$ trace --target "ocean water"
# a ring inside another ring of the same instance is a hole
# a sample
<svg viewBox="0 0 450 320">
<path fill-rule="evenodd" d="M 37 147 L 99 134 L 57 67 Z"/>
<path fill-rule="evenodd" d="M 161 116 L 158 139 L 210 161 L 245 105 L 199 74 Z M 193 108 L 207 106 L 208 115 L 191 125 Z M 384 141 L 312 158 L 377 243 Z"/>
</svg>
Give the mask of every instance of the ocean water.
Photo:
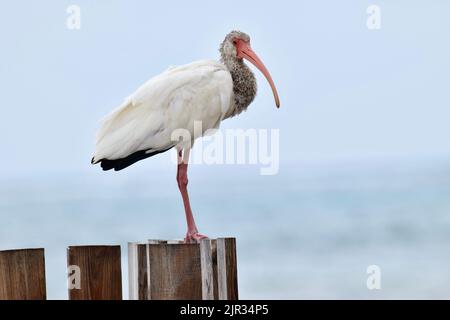
<svg viewBox="0 0 450 320">
<path fill-rule="evenodd" d="M 189 186 L 192 204 L 200 231 L 212 237 L 232 236 L 237 238 L 239 287 L 241 299 L 337 299 L 450 298 L 450 167 L 444 163 L 428 165 L 413 165 L 406 167 L 402 164 L 321 166 L 310 168 L 291 166 L 281 167 L 279 175 L 260 176 L 257 169 L 237 166 L 223 167 L 195 166 L 191 167 Z M 115 174 L 95 173 L 90 172 L 4 179 L 0 180 L 0 249 L 32 247 L 45 247 L 48 298 L 53 299 L 66 299 L 66 247 L 70 245 L 97 244 L 122 244 L 124 293 L 127 298 L 126 245 L 128 241 L 141 241 L 152 238 L 163 239 L 181 238 L 185 232 L 183 207 L 175 182 L 174 167 L 164 171 L 149 170 Z M 369 290 L 366 284 L 369 265 L 378 265 L 381 271 L 381 290 Z"/>
</svg>

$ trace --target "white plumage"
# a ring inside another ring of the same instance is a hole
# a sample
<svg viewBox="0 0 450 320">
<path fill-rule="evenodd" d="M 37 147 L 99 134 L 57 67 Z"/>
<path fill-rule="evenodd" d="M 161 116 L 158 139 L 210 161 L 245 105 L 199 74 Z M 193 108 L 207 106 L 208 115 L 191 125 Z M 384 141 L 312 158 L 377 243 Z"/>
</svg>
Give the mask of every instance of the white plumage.
<svg viewBox="0 0 450 320">
<path fill-rule="evenodd" d="M 174 147 L 177 149 L 178 162 L 177 171 L 177 182 L 183 201 L 187 224 L 186 243 L 197 242 L 207 237 L 199 233 L 193 215 L 187 190 L 189 153 L 195 139 L 205 134 L 206 130 L 218 128 L 222 120 L 240 113 L 246 109 L 256 96 L 257 86 L 256 79 L 253 73 L 244 62 L 244 58 L 257 67 L 267 79 L 273 91 L 276 107 L 280 106 L 277 90 L 270 74 L 260 59 L 252 49 L 249 35 L 239 31 L 231 31 L 220 45 L 221 62 L 210 60 L 199 61 L 179 67 L 173 67 L 148 81 L 124 101 L 122 105 L 105 118 L 97 135 L 95 151 L 92 164 L 100 163 L 102 169 L 119 171 L 139 161 Z M 197 130 L 197 121 L 201 124 L 201 131 Z"/>
<path fill-rule="evenodd" d="M 201 121 L 203 131 L 218 127 L 220 123 L 226 116 L 232 106 L 233 100 L 233 81 L 230 73 L 223 64 L 212 60 L 205 60 L 191 63 L 186 65 L 170 68 L 161 74 L 150 79 L 134 93 L 126 99 L 123 104 L 104 119 L 96 140 L 96 148 L 93 159 L 94 163 L 104 159 L 112 160 L 124 158 L 138 151 L 144 150 L 148 153 L 155 153 L 176 146 L 171 139 L 172 132 L 177 129 L 187 129 L 194 139 L 194 121 Z"/>
</svg>

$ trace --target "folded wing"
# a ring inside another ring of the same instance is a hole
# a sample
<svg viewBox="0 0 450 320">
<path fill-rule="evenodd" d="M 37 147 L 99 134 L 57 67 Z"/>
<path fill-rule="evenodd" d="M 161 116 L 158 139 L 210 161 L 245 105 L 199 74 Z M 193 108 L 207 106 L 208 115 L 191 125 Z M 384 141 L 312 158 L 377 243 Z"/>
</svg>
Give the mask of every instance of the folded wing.
<svg viewBox="0 0 450 320">
<path fill-rule="evenodd" d="M 171 140 L 172 132 L 177 129 L 187 129 L 194 138 L 194 121 L 201 121 L 203 131 L 218 126 L 232 103 L 233 87 L 231 76 L 225 66 L 215 61 L 199 61 L 186 65 L 172 68 L 151 79 L 125 100 L 123 104 L 104 119 L 97 135 L 95 153 L 91 163 L 101 162 L 104 170 L 114 169 L 120 170 L 138 161 L 159 153 L 166 151 L 175 146 L 179 142 Z"/>
</svg>

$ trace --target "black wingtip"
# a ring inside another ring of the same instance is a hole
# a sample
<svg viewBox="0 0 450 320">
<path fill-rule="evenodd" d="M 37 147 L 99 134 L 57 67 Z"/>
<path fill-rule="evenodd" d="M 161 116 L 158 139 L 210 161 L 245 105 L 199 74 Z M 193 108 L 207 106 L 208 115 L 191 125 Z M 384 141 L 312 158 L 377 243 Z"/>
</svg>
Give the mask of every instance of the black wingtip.
<svg viewBox="0 0 450 320">
<path fill-rule="evenodd" d="M 107 170 L 115 169 L 116 163 L 115 165 L 115 161 L 104 159 L 102 160 L 100 160 L 100 165 L 104 172 L 105 171 L 109 171 Z"/>
<path fill-rule="evenodd" d="M 135 152 L 124 158 L 117 159 L 113 160 L 107 159 L 101 159 L 91 163 L 93 164 L 100 163 L 101 168 L 105 171 L 111 170 L 118 171 L 122 170 L 139 161 L 155 155 L 166 151 L 172 148 L 172 146 L 166 149 L 149 152 L 145 150 Z M 94 161 L 94 158 L 91 160 Z"/>
</svg>

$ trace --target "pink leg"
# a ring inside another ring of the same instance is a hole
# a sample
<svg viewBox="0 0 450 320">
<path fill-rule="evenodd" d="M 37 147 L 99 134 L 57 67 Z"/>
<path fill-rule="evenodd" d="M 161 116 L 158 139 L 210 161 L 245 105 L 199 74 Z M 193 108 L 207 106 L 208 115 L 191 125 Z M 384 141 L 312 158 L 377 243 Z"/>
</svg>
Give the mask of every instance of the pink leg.
<svg viewBox="0 0 450 320">
<path fill-rule="evenodd" d="M 185 240 L 186 243 L 193 243 L 197 242 L 202 239 L 207 238 L 206 236 L 199 234 L 195 223 L 190 204 L 187 188 L 188 181 L 187 172 L 188 164 L 182 162 L 178 164 L 177 177 L 177 181 L 183 200 L 185 211 L 188 229 Z"/>
</svg>

